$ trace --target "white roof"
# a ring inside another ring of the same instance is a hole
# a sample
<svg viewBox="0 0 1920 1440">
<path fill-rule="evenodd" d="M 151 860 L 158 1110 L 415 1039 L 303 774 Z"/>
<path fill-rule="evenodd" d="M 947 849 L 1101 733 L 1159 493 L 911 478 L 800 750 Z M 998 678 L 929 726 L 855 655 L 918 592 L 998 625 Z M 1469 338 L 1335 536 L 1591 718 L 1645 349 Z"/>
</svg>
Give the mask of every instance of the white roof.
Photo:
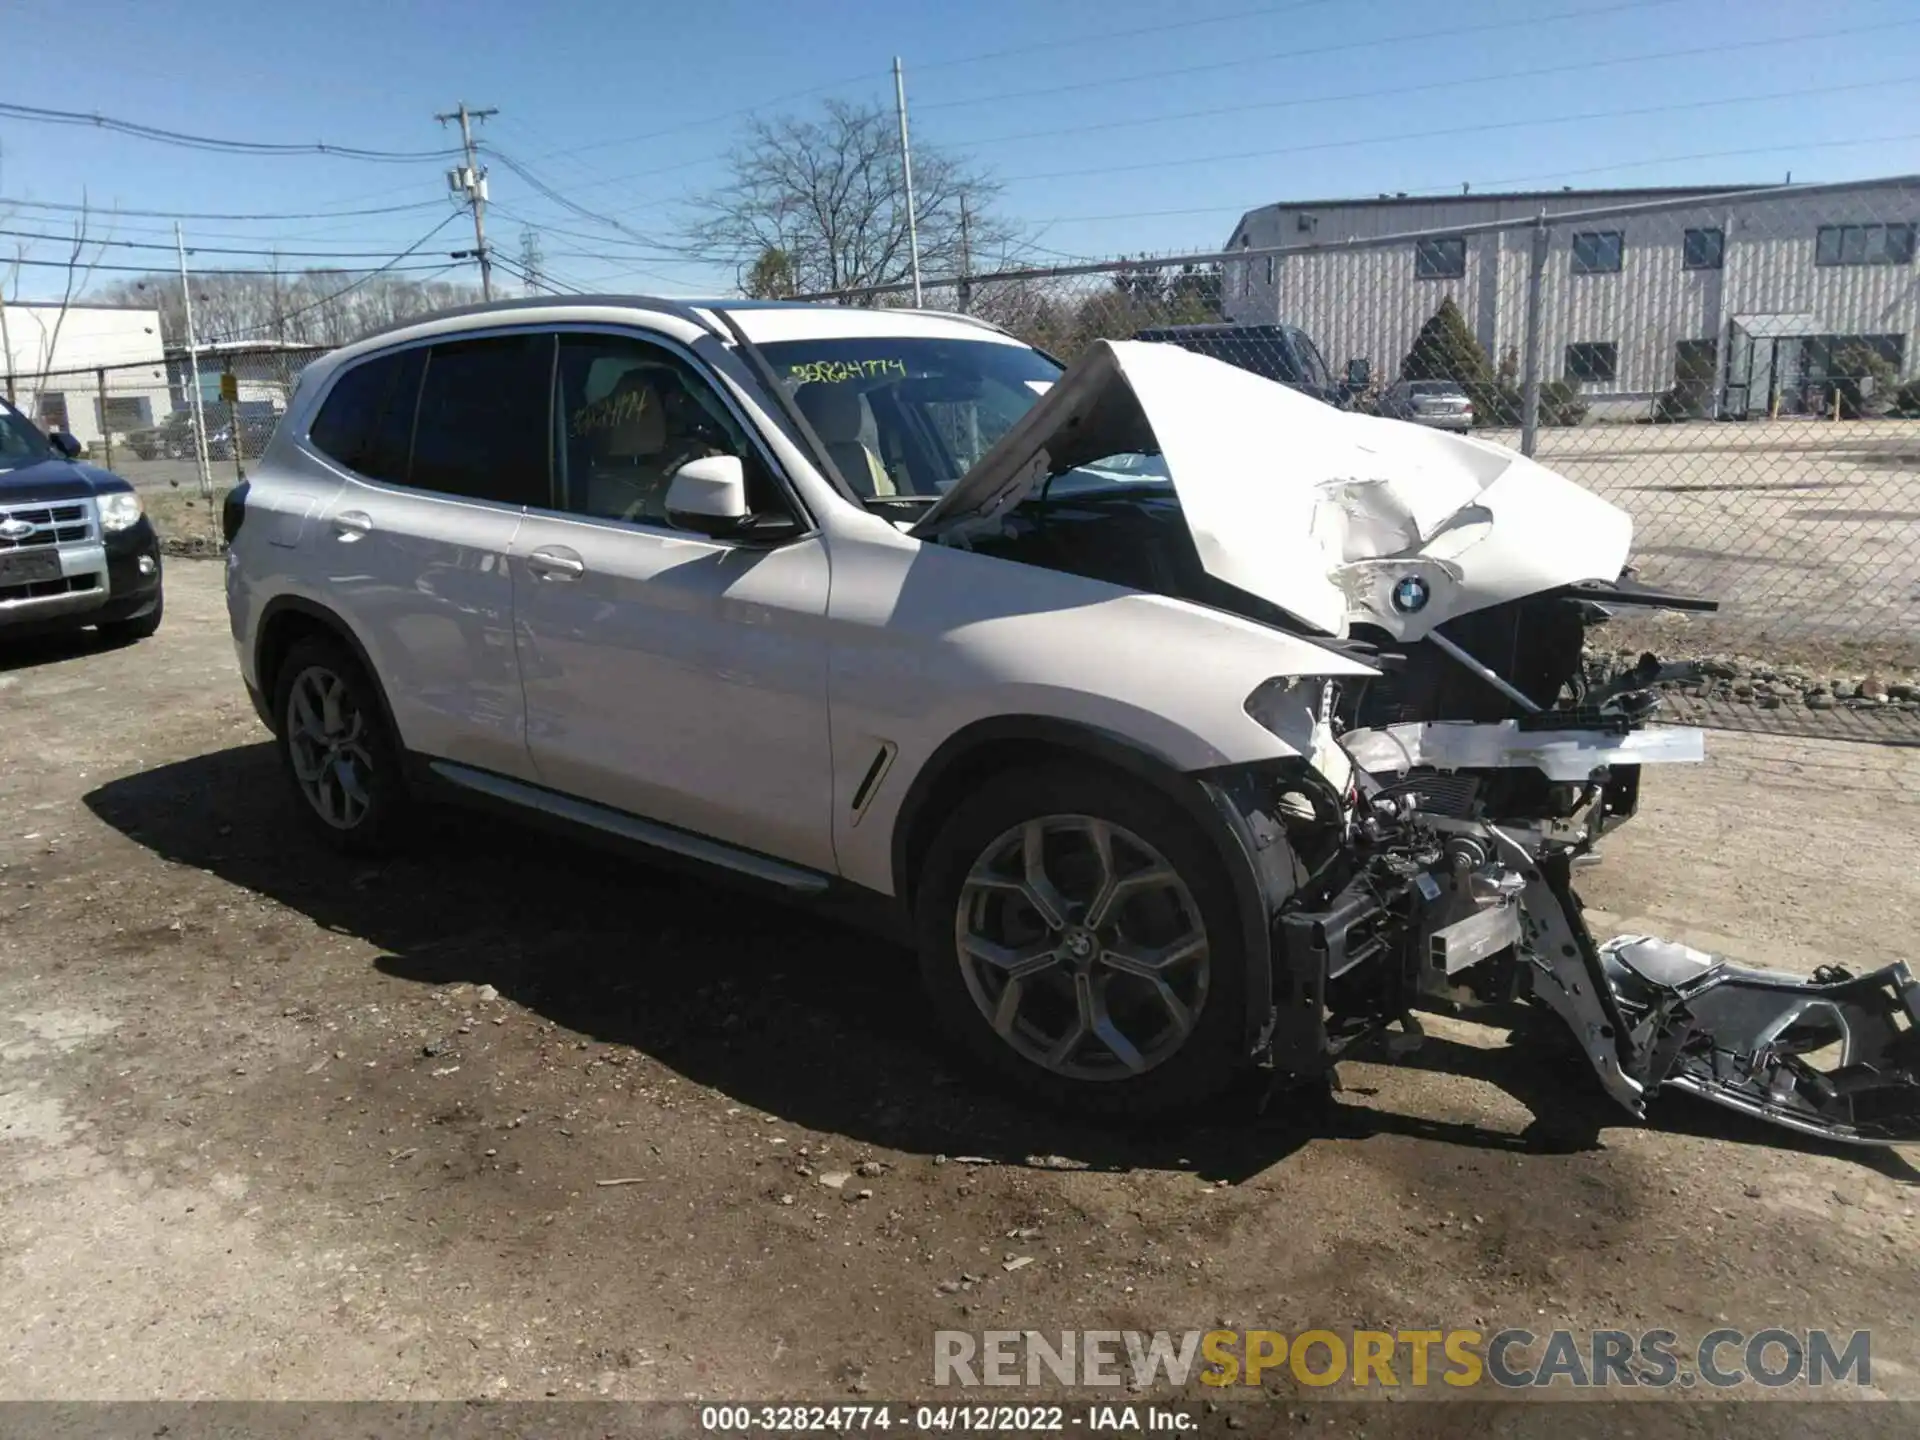
<svg viewBox="0 0 1920 1440">
<path fill-rule="evenodd" d="M 748 337 L 758 344 L 810 339 L 908 338 L 956 339 L 1015 345 L 1022 343 L 969 317 L 935 311 L 904 309 L 877 309 L 820 304 L 745 305 L 736 306 L 696 307 L 708 314 L 723 308 Z"/>
<path fill-rule="evenodd" d="M 556 297 L 538 302 L 512 302 L 454 310 L 383 330 L 346 346 L 327 359 L 333 364 L 401 342 L 499 327 L 570 323 L 623 324 L 661 331 L 689 343 L 707 329 L 727 333 L 717 314 L 724 311 L 754 343 L 796 340 L 943 338 L 1013 345 L 1023 343 L 974 319 L 942 312 L 906 309 L 878 309 L 802 303 L 664 301 L 641 297 Z"/>
</svg>

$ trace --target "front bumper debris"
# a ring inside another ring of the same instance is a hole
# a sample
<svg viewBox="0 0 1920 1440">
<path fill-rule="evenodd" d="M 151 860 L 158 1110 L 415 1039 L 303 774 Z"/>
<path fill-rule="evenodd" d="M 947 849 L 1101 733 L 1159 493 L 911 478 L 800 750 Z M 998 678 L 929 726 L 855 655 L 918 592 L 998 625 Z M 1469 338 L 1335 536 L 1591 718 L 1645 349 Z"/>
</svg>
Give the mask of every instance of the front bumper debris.
<svg viewBox="0 0 1920 1440">
<path fill-rule="evenodd" d="M 1859 976 L 1829 965 L 1806 977 L 1748 966 L 1662 939 L 1633 935 L 1596 943 L 1570 881 L 1576 864 L 1634 808 L 1635 768 L 1596 778 L 1585 814 L 1500 824 L 1472 816 L 1473 792 L 1443 783 L 1465 777 L 1432 775 L 1375 791 L 1359 839 L 1366 858 L 1342 887 L 1317 906 L 1278 917 L 1271 1060 L 1284 1080 L 1318 1077 L 1399 1020 L 1410 1039 L 1420 1030 L 1409 1012 L 1427 1008 L 1511 1026 L 1531 1007 L 1552 1011 L 1564 1023 L 1607 1094 L 1636 1118 L 1663 1088 L 1686 1093 L 1786 1128 L 1853 1145 L 1920 1143 L 1920 983 L 1904 963 Z"/>
<path fill-rule="evenodd" d="M 1620 936 L 1599 947 L 1603 969 L 1629 1024 L 1634 1048 L 1645 1055 L 1646 1087 L 1667 1086 L 1789 1128 L 1851 1143 L 1888 1144 L 1920 1141 L 1920 985 L 1903 962 L 1858 977 L 1837 966 L 1822 966 L 1811 979 L 1737 964 L 1674 942 L 1643 936 Z"/>
</svg>

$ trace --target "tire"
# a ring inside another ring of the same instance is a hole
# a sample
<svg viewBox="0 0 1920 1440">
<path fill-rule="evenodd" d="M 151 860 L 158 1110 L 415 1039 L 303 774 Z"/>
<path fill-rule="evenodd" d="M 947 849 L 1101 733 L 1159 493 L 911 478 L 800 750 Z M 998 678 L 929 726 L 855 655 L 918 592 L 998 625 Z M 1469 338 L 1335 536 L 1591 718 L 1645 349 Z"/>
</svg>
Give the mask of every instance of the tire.
<svg viewBox="0 0 1920 1440">
<path fill-rule="evenodd" d="M 1120 775 L 1091 768 L 1063 766 L 1010 772 L 991 780 L 958 805 L 928 848 L 916 885 L 915 923 L 922 983 L 941 1027 L 971 1059 L 1017 1092 L 1073 1114 L 1104 1119 L 1156 1119 L 1192 1109 L 1226 1089 L 1245 1069 L 1246 956 L 1230 877 L 1201 829 L 1168 798 Z M 1035 829 L 1049 891 L 1045 904 L 1068 925 L 1056 928 L 1019 880 Z M 1093 914 L 1103 871 L 1128 880 L 1105 915 Z M 1155 980 L 1138 972 L 1143 960 L 1167 960 Z M 1009 960 L 1029 968 L 1018 981 L 1005 978 Z M 1104 1038 L 1116 1029 L 1132 1058 Z M 1099 862 L 1100 833 L 1107 835 L 1108 865 Z"/>
<path fill-rule="evenodd" d="M 164 606 L 164 595 L 156 595 L 154 607 L 147 615 L 103 624 L 96 627 L 101 638 L 110 645 L 125 645 L 149 638 L 157 632 L 162 623 Z"/>
<path fill-rule="evenodd" d="M 389 852 L 401 838 L 410 805 L 400 762 L 400 749 L 387 724 L 381 696 L 371 677 L 342 643 L 329 637 L 315 636 L 298 641 L 282 661 L 274 680 L 273 710 L 282 765 L 299 807 L 313 829 L 332 847 L 349 854 L 369 855 Z"/>
</svg>

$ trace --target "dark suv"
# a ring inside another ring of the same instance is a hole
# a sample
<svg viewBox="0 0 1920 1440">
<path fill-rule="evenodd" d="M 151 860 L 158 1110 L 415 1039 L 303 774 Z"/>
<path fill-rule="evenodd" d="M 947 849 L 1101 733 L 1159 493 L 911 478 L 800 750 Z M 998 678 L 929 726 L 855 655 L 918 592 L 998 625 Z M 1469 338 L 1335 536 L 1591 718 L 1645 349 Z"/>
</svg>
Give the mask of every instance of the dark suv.
<svg viewBox="0 0 1920 1440">
<path fill-rule="evenodd" d="M 1368 387 L 1370 366 L 1365 359 L 1349 360 L 1345 380 L 1336 381 L 1311 338 L 1299 327 L 1283 324 L 1249 324 L 1217 323 L 1143 329 L 1133 336 L 1136 340 L 1175 344 L 1271 379 L 1341 409 L 1351 408 L 1356 397 Z"/>
<path fill-rule="evenodd" d="M 126 642 L 151 636 L 161 623 L 163 599 L 159 543 L 138 496 L 125 479 L 78 461 L 79 443 L 68 433 L 47 437 L 18 410 L 0 400 L 0 642 L 24 634 L 94 626 L 109 640 Z"/>
</svg>

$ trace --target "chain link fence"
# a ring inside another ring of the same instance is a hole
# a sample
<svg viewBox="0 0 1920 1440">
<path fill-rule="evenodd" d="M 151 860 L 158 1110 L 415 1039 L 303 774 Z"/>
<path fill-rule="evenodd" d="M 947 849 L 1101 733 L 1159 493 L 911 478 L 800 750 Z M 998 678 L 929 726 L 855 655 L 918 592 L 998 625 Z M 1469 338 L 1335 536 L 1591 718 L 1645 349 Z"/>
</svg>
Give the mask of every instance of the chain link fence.
<svg viewBox="0 0 1920 1440">
<path fill-rule="evenodd" d="M 184 349 L 153 361 L 7 376 L 5 390 L 14 405 L 48 431 L 66 431 L 82 443 L 85 458 L 126 478 L 142 493 L 171 551 L 202 554 L 217 549 L 217 500 L 243 476 L 247 463 L 261 454 L 286 409 L 299 373 L 324 348 L 281 344 L 202 346 L 190 355 Z"/>
<path fill-rule="evenodd" d="M 1068 361 L 1097 338 L 1151 338 L 1200 350 L 1356 411 L 1463 431 L 1523 451 L 1621 506 L 1635 519 L 1634 569 L 1644 583 L 1718 600 L 1719 613 L 1621 617 L 1596 632 L 1595 665 L 1632 664 L 1644 650 L 1697 664 L 1697 674 L 1669 681 L 1669 713 L 1712 724 L 1920 742 L 1920 277 L 1915 267 L 1920 177 L 1855 184 L 1639 195 L 1611 205 L 1573 194 L 1281 205 L 1250 213 L 1228 251 L 984 274 L 922 286 L 925 306 L 971 312 Z M 910 285 L 815 297 L 869 305 L 912 304 Z"/>
</svg>

